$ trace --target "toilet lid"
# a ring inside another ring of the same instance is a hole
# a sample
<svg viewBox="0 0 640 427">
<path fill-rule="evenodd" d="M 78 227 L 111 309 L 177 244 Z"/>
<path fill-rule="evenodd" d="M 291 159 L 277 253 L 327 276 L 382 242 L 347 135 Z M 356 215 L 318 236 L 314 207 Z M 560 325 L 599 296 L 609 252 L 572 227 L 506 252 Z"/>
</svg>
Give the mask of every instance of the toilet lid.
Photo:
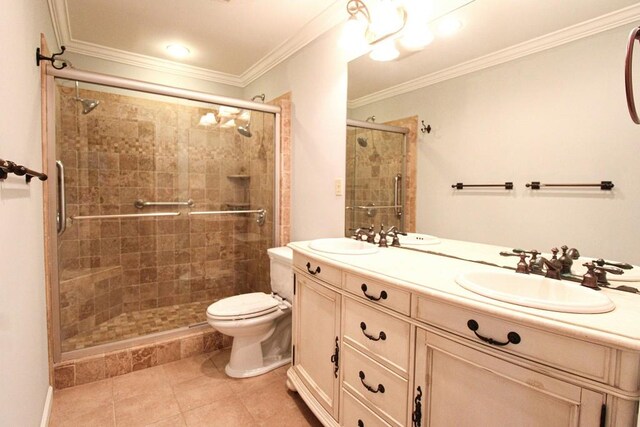
<svg viewBox="0 0 640 427">
<path fill-rule="evenodd" d="M 207 310 L 207 314 L 212 317 L 219 318 L 244 318 L 255 317 L 270 313 L 276 310 L 279 301 L 267 294 L 259 292 L 243 294 L 222 299 L 210 305 Z"/>
</svg>

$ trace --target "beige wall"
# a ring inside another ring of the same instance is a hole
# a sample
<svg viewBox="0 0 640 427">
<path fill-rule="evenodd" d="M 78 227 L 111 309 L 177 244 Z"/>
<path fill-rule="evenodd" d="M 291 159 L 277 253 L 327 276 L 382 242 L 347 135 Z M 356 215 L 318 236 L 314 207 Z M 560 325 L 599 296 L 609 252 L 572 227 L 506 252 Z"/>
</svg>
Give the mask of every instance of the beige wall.
<svg viewBox="0 0 640 427">
<path fill-rule="evenodd" d="M 640 234 L 640 171 L 638 167 L 640 127 L 633 125 L 627 113 L 624 95 L 623 68 L 628 25 L 494 67 L 473 73 L 350 111 L 352 119 L 362 119 L 374 113 L 379 122 L 417 114 L 434 128 L 431 134 L 420 134 L 418 147 L 417 230 L 444 237 L 543 250 L 564 244 L 579 248 L 582 254 L 640 263 L 637 239 Z M 614 191 L 544 190 L 532 192 L 523 186 L 532 180 L 547 182 L 597 182 L 611 179 L 615 185 Z M 498 183 L 513 180 L 515 191 L 455 191 L 450 188 L 453 183 Z"/>
<path fill-rule="evenodd" d="M 35 179 L 27 186 L 24 179 L 14 175 L 0 182 L 0 234 L 3 244 L 0 259 L 0 287 L 3 293 L 0 302 L 0 426 L 35 426 L 40 424 L 49 383 L 48 372 L 47 337 L 45 301 L 43 219 L 42 203 L 43 183 Z M 0 88 L 3 95 L 0 100 L 0 158 L 14 161 L 36 170 L 42 170 L 40 112 L 40 70 L 34 62 L 35 49 L 40 45 L 40 33 L 44 31 L 53 45 L 52 29 L 46 0 L 3 0 L 0 16 L 0 46 L 4 55 Z"/>
<path fill-rule="evenodd" d="M 334 181 L 340 178 L 344 188 L 345 168 L 346 111 L 347 62 L 338 46 L 341 27 L 338 26 L 323 35 L 266 74 L 249 85 L 245 90 L 245 94 L 266 93 L 268 99 L 290 91 L 292 95 L 292 152 L 291 241 L 328 237 L 339 237 L 344 233 L 344 189 L 342 197 L 334 194 Z"/>
</svg>

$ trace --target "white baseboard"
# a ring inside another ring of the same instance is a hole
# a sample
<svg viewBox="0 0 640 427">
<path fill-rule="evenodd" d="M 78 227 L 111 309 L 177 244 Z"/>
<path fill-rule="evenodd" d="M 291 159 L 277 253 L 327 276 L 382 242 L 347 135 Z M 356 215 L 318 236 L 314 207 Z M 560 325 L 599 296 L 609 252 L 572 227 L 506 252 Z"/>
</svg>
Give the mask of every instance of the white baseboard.
<svg viewBox="0 0 640 427">
<path fill-rule="evenodd" d="M 42 416 L 40 427 L 48 427 L 51 413 L 53 396 L 53 389 L 50 385 L 48 388 Z"/>
</svg>

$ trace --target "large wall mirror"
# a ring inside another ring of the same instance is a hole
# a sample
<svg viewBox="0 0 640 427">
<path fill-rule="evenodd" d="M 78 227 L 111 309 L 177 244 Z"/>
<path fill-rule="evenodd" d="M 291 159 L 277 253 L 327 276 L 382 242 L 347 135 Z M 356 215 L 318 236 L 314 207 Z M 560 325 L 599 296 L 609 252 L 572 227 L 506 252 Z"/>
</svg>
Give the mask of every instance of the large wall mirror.
<svg viewBox="0 0 640 427">
<path fill-rule="evenodd" d="M 415 231 L 447 238 L 545 251 L 565 244 L 579 249 L 583 255 L 640 264 L 640 166 L 640 129 L 632 123 L 626 109 L 624 79 L 625 50 L 629 31 L 640 24 L 640 9 L 634 0 L 582 0 L 521 2 L 475 1 L 453 12 L 464 25 L 458 33 L 449 37 L 437 37 L 424 49 L 390 62 L 377 62 L 364 55 L 349 63 L 348 118 L 363 121 L 374 114 L 379 124 L 413 116 L 431 126 L 431 132 L 417 132 Z M 536 181 L 545 184 L 595 184 L 610 180 L 614 188 L 602 190 L 599 186 L 543 187 L 537 190 L 525 185 Z M 468 184 L 502 184 L 513 181 L 513 188 L 497 187 L 452 189 L 457 182 Z M 359 136 L 354 136 L 355 151 Z"/>
</svg>

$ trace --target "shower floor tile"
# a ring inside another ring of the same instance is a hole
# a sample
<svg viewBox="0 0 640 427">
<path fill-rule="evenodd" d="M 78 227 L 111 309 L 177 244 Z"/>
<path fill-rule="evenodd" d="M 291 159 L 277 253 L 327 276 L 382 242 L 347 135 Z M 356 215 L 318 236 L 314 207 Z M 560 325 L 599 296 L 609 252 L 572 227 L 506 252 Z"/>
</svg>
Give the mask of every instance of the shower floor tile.
<svg viewBox="0 0 640 427">
<path fill-rule="evenodd" d="M 96 326 L 94 330 L 79 334 L 62 341 L 62 352 L 72 351 L 110 342 L 142 336 L 152 333 L 164 331 L 206 321 L 206 312 L 209 302 L 195 302 L 137 311 L 122 314 Z"/>
</svg>

